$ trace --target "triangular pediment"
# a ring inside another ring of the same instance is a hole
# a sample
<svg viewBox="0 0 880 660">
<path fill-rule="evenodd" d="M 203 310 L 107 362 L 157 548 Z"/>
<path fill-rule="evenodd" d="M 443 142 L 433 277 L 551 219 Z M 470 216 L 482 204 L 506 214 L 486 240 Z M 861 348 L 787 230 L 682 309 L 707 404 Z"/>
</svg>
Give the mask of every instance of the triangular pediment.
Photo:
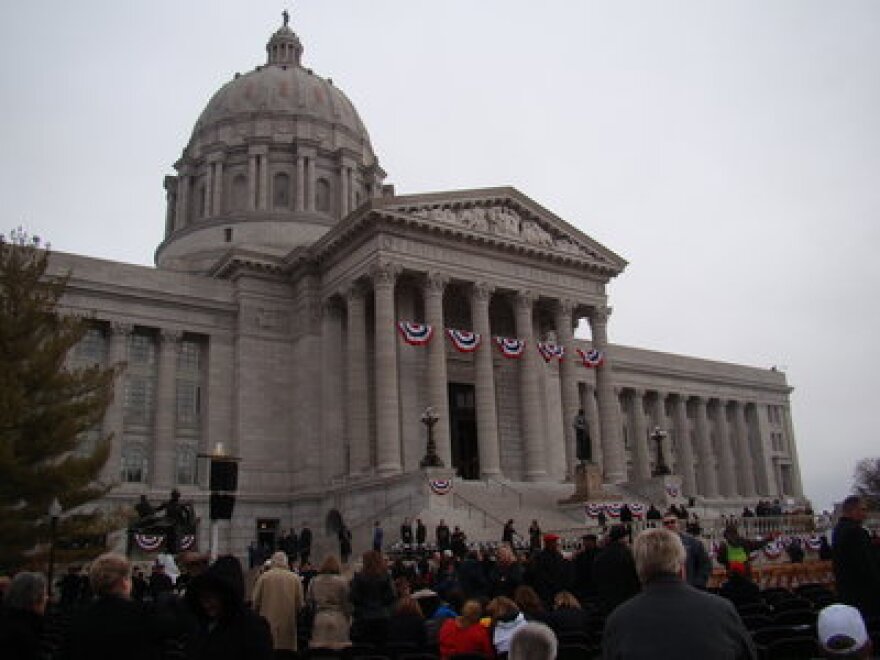
<svg viewBox="0 0 880 660">
<path fill-rule="evenodd" d="M 519 249 L 542 253 L 551 258 L 569 261 L 580 261 L 601 269 L 613 276 L 621 272 L 626 265 L 626 261 L 616 254 L 512 187 L 467 190 L 399 196 L 374 200 L 370 208 L 406 217 L 436 228 L 460 234 L 469 234 L 481 239 Z"/>
</svg>

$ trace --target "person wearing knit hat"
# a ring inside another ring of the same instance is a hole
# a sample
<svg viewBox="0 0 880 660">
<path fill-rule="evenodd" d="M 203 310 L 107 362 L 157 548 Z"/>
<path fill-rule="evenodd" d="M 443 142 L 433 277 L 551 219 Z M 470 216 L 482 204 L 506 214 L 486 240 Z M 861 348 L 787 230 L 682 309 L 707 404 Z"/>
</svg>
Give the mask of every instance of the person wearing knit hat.
<svg viewBox="0 0 880 660">
<path fill-rule="evenodd" d="M 872 658 L 872 645 L 866 629 L 865 623 L 859 610 L 852 606 L 841 604 L 833 604 L 824 608 L 819 614 L 817 622 L 818 641 L 826 657 L 833 658 Z"/>
</svg>

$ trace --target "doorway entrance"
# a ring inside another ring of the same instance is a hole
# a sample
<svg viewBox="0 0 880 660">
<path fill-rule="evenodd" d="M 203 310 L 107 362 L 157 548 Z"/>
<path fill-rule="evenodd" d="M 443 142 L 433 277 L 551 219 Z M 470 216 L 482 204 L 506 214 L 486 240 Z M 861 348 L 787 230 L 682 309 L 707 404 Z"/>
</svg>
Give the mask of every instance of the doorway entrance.
<svg viewBox="0 0 880 660">
<path fill-rule="evenodd" d="M 479 479 L 480 475 L 474 389 L 473 384 L 457 383 L 448 383 L 452 466 L 461 478 L 472 480 Z"/>
</svg>

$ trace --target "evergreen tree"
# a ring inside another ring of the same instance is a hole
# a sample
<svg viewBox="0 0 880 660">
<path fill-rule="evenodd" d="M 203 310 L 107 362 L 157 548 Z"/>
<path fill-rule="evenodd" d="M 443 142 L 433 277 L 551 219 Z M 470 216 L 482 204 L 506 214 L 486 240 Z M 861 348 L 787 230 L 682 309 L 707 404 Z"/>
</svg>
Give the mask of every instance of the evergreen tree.
<svg viewBox="0 0 880 660">
<path fill-rule="evenodd" d="M 862 497 L 872 510 L 880 510 L 880 458 L 864 458 L 857 462 L 854 477 L 854 493 Z"/>
<path fill-rule="evenodd" d="M 66 357 L 89 329 L 89 320 L 60 313 L 59 304 L 70 276 L 54 276 L 47 272 L 51 252 L 36 237 L 31 239 L 19 228 L 7 239 L 0 235 L 0 414 L 0 572 L 26 565 L 40 566 L 49 538 L 48 508 L 56 497 L 63 511 L 56 538 L 69 540 L 84 533 L 99 534 L 107 531 L 105 515 L 86 504 L 105 494 L 107 488 L 98 483 L 99 472 L 108 458 L 111 437 L 104 437 L 91 448 L 81 446 L 81 438 L 99 424 L 111 399 L 116 368 L 94 365 L 73 369 Z"/>
</svg>

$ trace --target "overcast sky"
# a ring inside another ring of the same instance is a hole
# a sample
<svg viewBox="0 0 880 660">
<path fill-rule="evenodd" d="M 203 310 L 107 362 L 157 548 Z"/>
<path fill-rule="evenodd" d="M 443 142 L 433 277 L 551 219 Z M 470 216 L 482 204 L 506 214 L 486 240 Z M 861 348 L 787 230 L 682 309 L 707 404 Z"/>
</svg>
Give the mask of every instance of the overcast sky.
<svg viewBox="0 0 880 660">
<path fill-rule="evenodd" d="M 150 265 L 165 224 L 163 184 L 209 97 L 235 74 L 265 62 L 265 44 L 286 5 L 305 48 L 303 63 L 347 92 L 368 128 L 377 154 L 399 194 L 511 184 L 631 262 L 609 290 L 614 311 L 608 332 L 615 343 L 786 370 L 791 386 L 794 423 L 806 492 L 820 509 L 849 492 L 855 461 L 879 454 L 873 410 L 880 341 L 878 301 L 880 224 L 880 2 L 840 0 L 669 1 L 363 0 L 242 1 L 86 0 L 79 2 L 7 0 L 0 4 L 0 194 L 3 231 L 20 224 L 49 240 L 57 250 Z"/>
</svg>

